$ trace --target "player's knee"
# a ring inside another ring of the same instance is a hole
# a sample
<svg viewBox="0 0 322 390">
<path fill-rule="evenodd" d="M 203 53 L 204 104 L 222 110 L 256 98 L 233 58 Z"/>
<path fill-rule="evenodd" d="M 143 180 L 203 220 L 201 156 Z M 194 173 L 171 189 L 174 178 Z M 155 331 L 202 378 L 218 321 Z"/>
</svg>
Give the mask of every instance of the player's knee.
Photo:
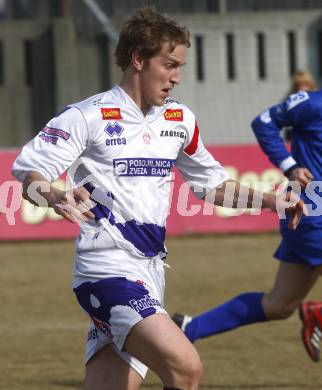
<svg viewBox="0 0 322 390">
<path fill-rule="evenodd" d="M 277 318 L 282 320 L 285 319 L 289 318 L 294 312 L 295 309 L 293 307 L 289 306 L 285 306 L 285 307 L 280 308 L 278 312 L 277 313 Z"/>
<path fill-rule="evenodd" d="M 185 389 L 195 389 L 197 388 L 201 378 L 203 370 L 202 364 L 198 354 L 196 353 L 186 357 L 173 373 L 174 375 L 174 382 L 180 386 Z"/>
<path fill-rule="evenodd" d="M 189 364 L 187 364 L 186 371 L 189 381 L 192 384 L 190 385 L 194 385 L 194 386 L 199 384 L 203 371 L 203 367 L 200 359 L 198 355 L 197 357 L 194 361 Z"/>
<path fill-rule="evenodd" d="M 271 305 L 270 309 L 267 314 L 270 319 L 275 320 L 281 320 L 289 318 L 294 312 L 298 306 L 298 304 L 296 303 L 289 303 L 287 304 L 280 303 L 272 305 Z"/>
</svg>

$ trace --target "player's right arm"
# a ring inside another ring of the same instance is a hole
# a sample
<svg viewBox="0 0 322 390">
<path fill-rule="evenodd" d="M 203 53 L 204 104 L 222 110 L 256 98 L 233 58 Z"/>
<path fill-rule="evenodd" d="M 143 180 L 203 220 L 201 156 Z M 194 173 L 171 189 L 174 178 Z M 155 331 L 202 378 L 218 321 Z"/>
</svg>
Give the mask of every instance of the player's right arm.
<svg viewBox="0 0 322 390">
<path fill-rule="evenodd" d="M 67 109 L 61 114 L 51 120 L 47 124 L 34 139 L 24 146 L 13 165 L 12 172 L 15 177 L 23 183 L 23 197 L 36 205 L 53 207 L 55 211 L 66 219 L 73 222 L 78 219 L 85 219 L 95 217 L 88 211 L 89 205 L 89 196 L 86 190 L 82 188 L 74 189 L 71 191 L 62 191 L 50 184 L 57 179 L 64 171 L 70 167 L 85 149 L 89 141 L 89 136 L 86 122 L 81 112 L 75 106 Z M 80 216 L 84 213 L 84 218 Z"/>
<path fill-rule="evenodd" d="M 56 213 L 60 215 L 70 222 L 82 221 L 85 222 L 96 217 L 90 210 L 93 206 L 89 192 L 84 188 L 75 188 L 70 191 L 64 191 L 59 189 L 53 185 L 40 173 L 36 171 L 29 171 L 26 175 L 23 182 L 23 192 L 22 197 L 37 206 L 52 207 Z"/>
<path fill-rule="evenodd" d="M 298 127 L 304 124 L 311 112 L 310 95 L 306 92 L 301 91 L 292 95 L 284 102 L 267 109 L 255 118 L 252 123 L 252 128 L 260 146 L 272 163 L 283 171 L 284 175 L 293 181 L 298 181 L 303 188 L 313 179 L 311 172 L 306 168 L 298 166 L 297 162 L 288 150 L 280 134 L 282 128 L 287 126 Z"/>
</svg>

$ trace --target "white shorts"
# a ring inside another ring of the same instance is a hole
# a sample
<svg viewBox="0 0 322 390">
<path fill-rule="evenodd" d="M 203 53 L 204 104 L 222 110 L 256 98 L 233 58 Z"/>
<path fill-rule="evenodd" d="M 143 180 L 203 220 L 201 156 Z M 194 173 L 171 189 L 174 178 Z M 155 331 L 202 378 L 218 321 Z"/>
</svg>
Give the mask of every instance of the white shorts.
<svg viewBox="0 0 322 390">
<path fill-rule="evenodd" d="M 110 277 L 96 281 L 85 280 L 74 289 L 78 300 L 83 309 L 89 314 L 92 320 L 89 325 L 88 336 L 85 355 L 85 364 L 94 356 L 94 354 L 107 344 L 113 344 L 114 349 L 118 355 L 144 378 L 147 372 L 148 368 L 137 359 L 124 351 L 123 348 L 126 338 L 133 326 L 143 319 L 151 315 L 158 313 L 167 314 L 163 306 L 164 298 L 164 262 L 160 259 L 141 259 L 136 261 L 137 266 L 135 272 L 131 268 L 131 273 L 125 276 L 123 267 L 119 277 Z"/>
<path fill-rule="evenodd" d="M 85 365 L 95 354 L 95 353 L 105 346 L 111 343 L 115 352 L 130 366 L 144 379 L 149 368 L 140 361 L 128 353 L 124 351 L 120 351 L 115 345 L 110 338 L 106 336 L 103 332 L 96 328 L 92 320 L 89 325 L 88 332 L 88 337 L 86 345 L 85 354 Z"/>
</svg>

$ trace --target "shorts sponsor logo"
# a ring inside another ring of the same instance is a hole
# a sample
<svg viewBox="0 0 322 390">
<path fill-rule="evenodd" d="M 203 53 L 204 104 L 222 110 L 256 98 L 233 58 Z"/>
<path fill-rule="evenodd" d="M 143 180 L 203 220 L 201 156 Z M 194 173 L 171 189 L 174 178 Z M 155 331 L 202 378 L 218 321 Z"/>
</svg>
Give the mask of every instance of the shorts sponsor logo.
<svg viewBox="0 0 322 390">
<path fill-rule="evenodd" d="M 163 177 L 167 176 L 170 174 L 176 160 L 167 159 L 147 158 L 125 158 L 123 159 L 114 159 L 113 162 L 114 171 L 116 176 L 140 176 Z"/>
<path fill-rule="evenodd" d="M 122 114 L 121 116 L 120 108 L 101 108 L 102 118 L 103 120 L 122 119 L 123 119 Z"/>
<path fill-rule="evenodd" d="M 149 308 L 157 306 L 158 307 L 162 307 L 161 303 L 156 299 L 147 294 L 143 298 L 135 300 L 135 299 L 130 300 L 129 303 L 132 308 L 136 311 L 139 312 Z"/>
<path fill-rule="evenodd" d="M 126 143 L 126 138 L 124 137 L 120 138 L 120 135 L 123 133 L 124 129 L 120 124 L 116 122 L 112 123 L 113 122 L 108 122 L 104 130 L 111 138 L 112 139 L 107 139 L 106 141 L 106 145 L 109 146 L 125 145 Z M 116 136 L 118 138 L 112 138 L 112 137 Z"/>
<path fill-rule="evenodd" d="M 96 328 L 102 332 L 103 334 L 112 339 L 113 337 L 111 330 L 111 325 L 105 322 L 101 321 L 96 318 L 92 316 L 91 317 L 91 318 Z"/>
<path fill-rule="evenodd" d="M 184 131 L 166 130 L 161 130 L 160 136 L 163 137 L 178 137 L 183 139 L 186 138 L 186 133 Z"/>
<path fill-rule="evenodd" d="M 172 121 L 183 121 L 183 110 L 181 109 L 167 109 L 164 114 L 164 116 L 165 120 Z"/>
</svg>

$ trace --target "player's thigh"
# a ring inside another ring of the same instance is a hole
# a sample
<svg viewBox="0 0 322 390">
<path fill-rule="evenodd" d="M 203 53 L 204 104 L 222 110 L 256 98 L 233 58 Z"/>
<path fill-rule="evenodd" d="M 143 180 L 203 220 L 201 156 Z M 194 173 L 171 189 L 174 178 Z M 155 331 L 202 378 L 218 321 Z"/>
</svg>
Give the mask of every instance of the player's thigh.
<svg viewBox="0 0 322 390">
<path fill-rule="evenodd" d="M 161 379 L 164 383 L 170 383 L 176 376 L 180 377 L 185 376 L 197 377 L 201 375 L 202 368 L 199 356 L 195 348 L 168 315 L 162 314 L 155 314 L 141 321 L 133 327 L 128 336 L 125 343 L 125 350 L 130 353 L 158 374 Z"/>
<path fill-rule="evenodd" d="M 317 273 L 318 271 L 319 276 L 322 276 L 322 265 L 321 265 L 317 267 L 316 268 Z"/>
<path fill-rule="evenodd" d="M 111 345 L 107 345 L 97 352 L 86 365 L 85 374 L 84 390 L 138 390 L 143 380 L 139 374 L 123 360 L 118 355 L 113 349 Z"/>
<path fill-rule="evenodd" d="M 276 277 L 273 288 L 267 296 L 270 300 L 284 305 L 290 304 L 295 306 L 299 304 L 311 290 L 315 283 L 319 275 L 316 267 L 312 267 L 306 264 L 281 262 Z"/>
</svg>

